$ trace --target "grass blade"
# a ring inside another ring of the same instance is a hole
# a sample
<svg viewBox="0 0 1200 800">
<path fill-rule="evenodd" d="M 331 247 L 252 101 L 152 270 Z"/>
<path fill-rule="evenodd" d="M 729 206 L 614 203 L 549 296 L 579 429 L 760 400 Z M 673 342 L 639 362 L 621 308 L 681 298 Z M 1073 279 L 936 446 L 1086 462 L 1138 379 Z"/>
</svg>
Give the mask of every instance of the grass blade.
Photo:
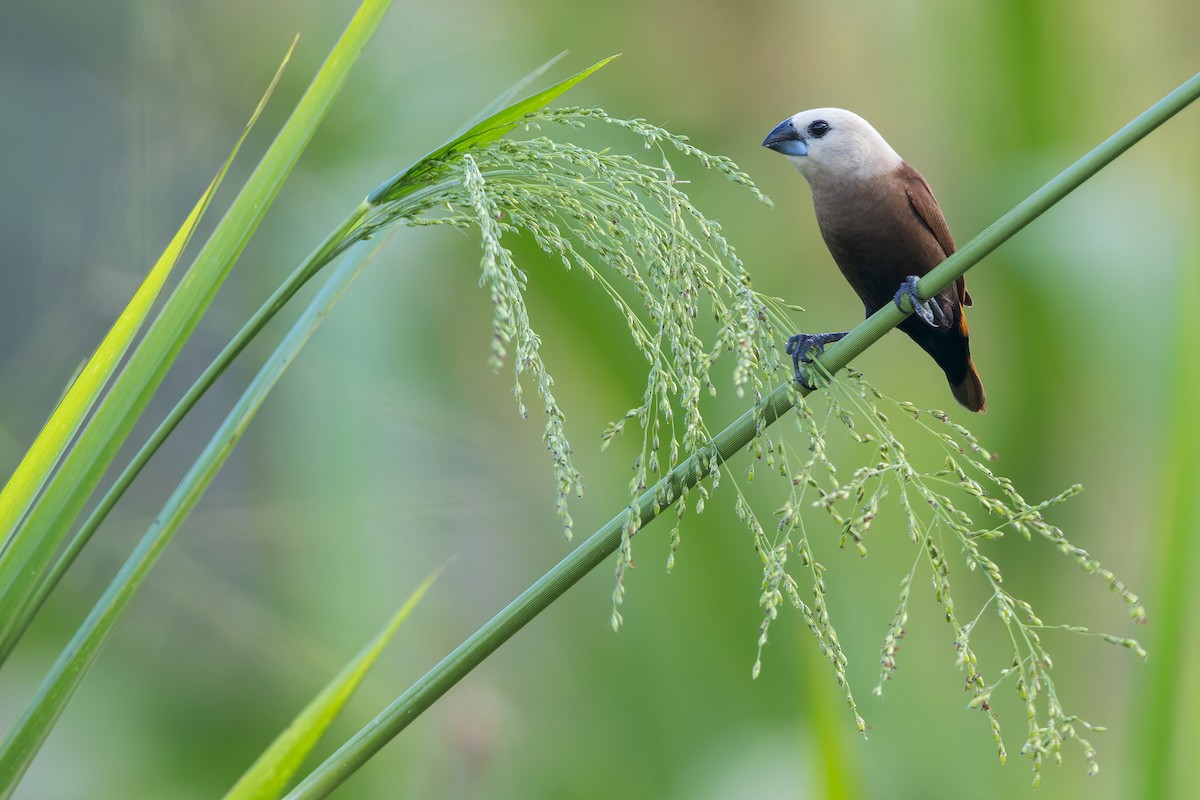
<svg viewBox="0 0 1200 800">
<path fill-rule="evenodd" d="M 465 123 L 455 135 L 456 139 L 480 123 L 507 107 L 524 90 L 566 56 L 567 51 L 563 51 L 549 60 L 512 85 Z"/>
<path fill-rule="evenodd" d="M 87 543 L 140 472 L 195 404 L 250 342 L 300 288 L 338 253 L 345 240 L 359 224 L 365 213 L 365 206 L 358 209 L 331 233 L 254 314 L 215 358 L 172 409 L 109 488 L 79 528 L 50 571 L 15 615 L 8 640 L 0 645 L 0 664 L 4 660 Z"/>
<path fill-rule="evenodd" d="M 299 104 L 151 328 L 21 530 L 26 535 L 0 557 L 0 585 L 10 598 L 21 600 L 31 596 L 59 544 L 197 322 L 255 229 L 347 78 L 348 73 L 390 4 L 388 0 L 364 0 Z M 158 519 L 48 674 L 33 701 L 0 745 L 0 798 L 9 798 L 124 608 L 176 528 L 208 484 L 194 469 L 188 476 L 192 481 L 171 499 L 181 513 L 170 521 Z M 241 433 L 240 428 L 230 440 L 213 440 L 205 453 L 215 450 L 222 461 Z M 0 622 L 9 631 L 13 615 L 8 613 Z"/>
<path fill-rule="evenodd" d="M 250 131 L 258 120 L 292 56 L 297 40 L 293 41 L 274 77 L 218 172 L 99 347 L 80 372 L 0 495 L 0 529 L 10 535 L 46 480 L 124 354 L 203 215 Z M 32 594 L 6 593 L 1 598 L 3 607 L 22 610 L 7 617 L 4 636 L 0 641 L 0 665 L 4 662 L 28 625 L 29 619 L 45 598 L 43 588 L 39 587 Z"/>
<path fill-rule="evenodd" d="M 497 140 L 520 125 L 525 115 L 541 108 L 616 58 L 615 54 L 550 87 L 502 109 L 428 154 L 406 170 L 372 191 L 367 198 L 368 204 L 377 205 L 396 200 L 437 178 L 446 162 L 452 162 L 473 148 Z M 518 89 L 546 68 L 544 67 L 513 87 Z"/>
<path fill-rule="evenodd" d="M 108 381 L 140 328 L 171 270 L 186 246 L 209 204 L 230 162 L 227 160 L 220 173 L 209 185 L 100 344 L 74 379 L 50 417 L 0 493 L 0 529 L 10 534 L 29 508 Z"/>
<path fill-rule="evenodd" d="M 264 109 L 294 51 L 297 39 L 292 44 L 267 89 L 221 167 L 101 343 L 74 379 L 53 413 L 0 493 L 0 528 L 7 547 L 9 538 L 43 486 L 132 342 L 158 296 L 170 272 L 181 256 L 243 143 Z"/>
<path fill-rule="evenodd" d="M 232 451 L 274 385 L 355 277 L 390 237 L 383 235 L 355 246 L 329 279 L 253 380 L 167 502 L 124 565 L 47 674 L 28 707 L 0 745 L 0 799 L 9 797 L 98 653 L 183 521 L 190 513 Z"/>
<path fill-rule="evenodd" d="M 224 800 L 276 800 L 316 743 L 336 717 L 374 664 L 383 649 L 422 598 L 441 572 L 441 567 L 429 575 L 409 597 L 387 626 L 321 691 L 259 757 L 225 796 Z"/>
<path fill-rule="evenodd" d="M 391 0 L 364 0 L 290 117 L 130 359 L 41 498 L 0 558 L 0 603 L 14 609 L 32 596 L 85 502 L 92 493 L 255 230 L 347 79 L 348 73 L 385 12 Z M 13 614 L 0 618 L 0 642 L 7 641 L 12 628 Z M 0 773 L 0 787 L 8 779 Z"/>
</svg>

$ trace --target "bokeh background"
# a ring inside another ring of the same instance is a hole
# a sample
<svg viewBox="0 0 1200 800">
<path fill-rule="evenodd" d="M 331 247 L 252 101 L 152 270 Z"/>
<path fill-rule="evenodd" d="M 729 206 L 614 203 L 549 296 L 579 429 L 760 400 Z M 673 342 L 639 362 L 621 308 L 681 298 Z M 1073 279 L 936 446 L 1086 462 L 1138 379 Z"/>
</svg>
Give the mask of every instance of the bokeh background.
<svg viewBox="0 0 1200 800">
<path fill-rule="evenodd" d="M 571 549 L 558 532 L 540 421 L 515 414 L 508 375 L 487 370 L 490 310 L 477 285 L 478 245 L 472 237 L 437 229 L 401 232 L 349 293 L 282 382 L 83 685 L 18 793 L 23 798 L 216 797 L 430 570 L 454 558 L 333 733 L 342 740 Z M 1096 2 L 805 2 L 449 0 L 396 5 L 313 144 L 164 387 L 174 399 L 280 280 L 369 189 L 442 141 L 509 84 L 564 48 L 558 78 L 618 51 L 624 55 L 565 99 L 657 122 L 737 161 L 777 203 L 772 211 L 723 180 L 691 170 L 693 199 L 722 224 L 762 290 L 805 305 L 804 330 L 844 330 L 861 312 L 820 242 L 804 180 L 758 142 L 781 119 L 803 108 L 838 104 L 863 113 L 932 183 L 960 244 L 1199 68 L 1200 4 L 1159 0 L 1131 6 Z M 968 710 L 948 630 L 924 580 L 917 584 L 897 678 L 877 700 L 878 649 L 912 553 L 894 519 L 876 523 L 867 560 L 834 548 L 828 528 L 813 527 L 868 737 L 858 736 L 830 671 L 796 612 L 775 622 L 761 677 L 752 681 L 761 567 L 723 489 L 704 517 L 689 519 L 674 573 L 665 573 L 666 526 L 639 536 L 619 635 L 609 628 L 611 569 L 593 573 L 433 707 L 339 792 L 339 797 L 604 798 L 1014 797 L 1030 793 L 1021 705 L 999 699 L 1010 761 L 998 764 L 985 716 Z M 1194 635 L 1162 642 L 1163 580 L 1169 564 L 1195 570 L 1196 497 L 1194 375 L 1200 344 L 1184 335 L 1200 301 L 1200 108 L 1189 108 L 971 271 L 973 347 L 989 393 L 990 413 L 967 421 L 1031 500 L 1081 481 L 1087 489 L 1052 519 L 1146 597 L 1151 624 L 1135 630 L 1118 599 L 1047 547 L 1012 540 L 992 549 L 1013 587 L 1050 621 L 1080 623 L 1144 641 L 1151 663 L 1095 639 L 1048 634 L 1062 703 L 1109 731 L 1092 735 L 1103 770 L 1088 779 L 1077 747 L 1044 776 L 1041 797 L 1143 797 L 1149 773 L 1164 770 L 1170 796 L 1184 797 L 1200 776 L 1185 730 L 1200 708 Z M 301 46 L 247 152 L 261 151 L 354 9 L 352 2 L 6 1 L 0 9 L 0 465 L 6 475 L 223 158 L 296 32 Z M 533 312 L 588 491 L 572 508 L 581 535 L 605 522 L 626 503 L 630 443 L 599 453 L 599 433 L 640 396 L 644 364 L 591 284 L 522 248 Z M 228 374 L 159 456 L 97 538 L 0 677 L 0 720 L 6 726 L 284 327 L 277 325 Z M 877 386 L 924 406 L 953 405 L 939 372 L 904 336 L 890 335 L 858 362 Z M 1004 634 L 993 627 L 976 639 L 986 673 L 1007 665 Z M 714 426 L 736 417 L 746 403 L 727 390 L 707 410 Z M 1146 712 L 1169 670 L 1171 718 Z M 955 583 L 961 607 L 983 599 L 961 568 Z M 1194 632 L 1196 592 L 1169 601 Z M 152 406 L 143 432 L 170 406 Z M 758 511 L 774 508 L 768 483 Z"/>
</svg>

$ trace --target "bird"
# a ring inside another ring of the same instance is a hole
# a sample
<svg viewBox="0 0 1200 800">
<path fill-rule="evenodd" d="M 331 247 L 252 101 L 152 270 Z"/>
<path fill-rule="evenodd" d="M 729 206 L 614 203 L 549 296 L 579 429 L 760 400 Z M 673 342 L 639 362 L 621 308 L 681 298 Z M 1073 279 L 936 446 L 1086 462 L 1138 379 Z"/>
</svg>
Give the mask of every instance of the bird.
<svg viewBox="0 0 1200 800">
<path fill-rule="evenodd" d="M 891 301 L 905 312 L 904 298 L 909 298 L 913 312 L 898 327 L 926 351 L 943 370 L 956 400 L 970 411 L 986 411 L 985 391 L 970 354 L 968 327 L 963 308 L 973 303 L 962 276 L 930 299 L 921 299 L 916 288 L 917 280 L 955 252 L 955 245 L 943 214 L 924 176 L 905 161 L 863 117 L 841 108 L 820 108 L 799 112 L 780 123 L 765 138 L 762 145 L 787 157 L 810 185 L 816 219 L 823 238 L 840 271 L 862 301 L 867 317 Z M 796 380 L 807 386 L 799 366 L 826 345 L 844 337 L 846 332 L 796 335 L 788 340 L 787 351 L 794 359 Z"/>
</svg>

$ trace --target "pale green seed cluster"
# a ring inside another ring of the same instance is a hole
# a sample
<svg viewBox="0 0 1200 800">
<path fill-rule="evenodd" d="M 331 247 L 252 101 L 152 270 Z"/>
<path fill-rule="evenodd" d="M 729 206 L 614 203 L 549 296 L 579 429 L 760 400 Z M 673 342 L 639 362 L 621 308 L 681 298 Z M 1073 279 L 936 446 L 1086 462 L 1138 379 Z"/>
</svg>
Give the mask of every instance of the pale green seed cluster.
<svg viewBox="0 0 1200 800">
<path fill-rule="evenodd" d="M 500 139 L 424 172 L 438 182 L 376 212 L 373 227 L 391 223 L 477 225 L 482 239 L 481 284 L 494 304 L 491 366 L 499 368 L 514 349 L 515 395 L 523 415 L 523 381 L 535 385 L 547 420 L 544 437 L 553 462 L 560 516 L 568 537 L 572 528 L 566 501 L 583 487 L 572 463 L 562 413 L 552 394 L 553 380 L 540 356 L 540 341 L 531 324 L 523 298 L 527 276 L 516 264 L 502 237 L 521 231 L 568 270 L 577 269 L 590 278 L 610 301 L 650 367 L 642 401 L 604 431 L 604 445 L 635 419 L 644 438 L 629 487 L 636 496 L 709 439 L 700 406 L 701 395 L 717 393 L 709 370 L 723 352 L 733 353 L 736 390 L 763 386 L 764 363 L 775 364 L 775 330 L 770 319 L 783 320 L 784 304 L 753 292 L 742 265 L 715 221 L 709 219 L 690 202 L 668 156 L 672 151 L 726 177 L 767 200 L 728 158 L 709 155 L 679 136 L 640 120 L 615 119 L 599 109 L 564 108 L 529 114 L 524 121 L 527 130 L 556 125 L 576 129 L 590 122 L 616 126 L 637 136 L 644 150 L 658 153 L 658 164 L 649 164 L 633 155 L 606 150 L 601 152 L 541 136 L 524 140 Z M 630 539 L 637 530 L 637 510 L 628 515 L 614 600 L 620 603 L 623 570 L 633 561 Z M 709 313 L 717 320 L 716 339 L 706 344 L 696 326 Z M 673 549 L 679 542 L 679 526 L 672 533 Z"/>
<path fill-rule="evenodd" d="M 869 385 L 855 370 L 836 377 L 822 376 L 828 390 L 797 400 L 794 429 L 800 446 L 771 441 L 764 433 L 753 447 L 787 478 L 788 490 L 773 535 L 768 537 L 747 503 L 739 504 L 739 516 L 754 536 L 764 566 L 762 604 L 764 615 L 754 673 L 758 672 L 769 626 L 785 593 L 799 609 L 834 668 L 839 686 L 845 683 L 845 658 L 825 606 L 825 568 L 814 561 L 805 522 L 807 509 L 821 509 L 841 531 L 838 544 L 867 555 L 867 535 L 876 516 L 894 511 L 902 516 L 915 552 L 911 567 L 901 580 L 898 605 L 885 633 L 881 649 L 881 678 L 874 691 L 878 696 L 896 671 L 899 647 L 909 621 L 908 603 L 922 572 L 950 627 L 956 662 L 964 674 L 969 707 L 985 713 L 1002 762 L 1007 758 L 998 715 L 990 703 L 995 692 L 1006 684 L 1019 695 L 1027 714 L 1027 738 L 1020 751 L 1031 759 L 1037 784 L 1043 762 L 1061 762 L 1063 742 L 1074 739 L 1081 747 L 1091 775 L 1098 769 L 1095 749 L 1081 733 L 1101 729 L 1062 709 L 1050 672 L 1053 662 L 1040 634 L 1047 629 L 1097 636 L 1147 657 L 1137 640 L 1092 632 L 1079 626 L 1045 625 L 1028 603 L 1005 589 L 1000 566 L 982 551 L 985 544 L 1015 530 L 1027 539 L 1041 538 L 1107 584 L 1126 604 L 1135 623 L 1145 620 L 1145 610 L 1126 586 L 1046 520 L 1043 513 L 1081 491 L 1077 485 L 1044 502 L 1030 506 L 1005 477 L 995 474 L 988 464 L 994 459 L 969 431 L 939 411 L 920 412 L 913 404 L 891 400 Z M 1013 660 L 988 683 L 970 642 L 974 631 L 988 619 L 997 620 L 1012 644 Z M 933 470 L 914 466 L 881 404 L 913 417 L 919 434 L 930 436 L 944 449 L 944 462 Z M 826 454 L 830 440 L 839 430 L 856 443 L 872 446 L 865 461 L 844 483 Z M 980 575 L 990 595 L 980 607 L 963 616 L 952 593 L 953 560 L 968 568 L 958 576 Z M 797 550 L 812 582 L 813 606 L 801 604 L 794 580 L 784 572 L 788 554 Z M 970 513 L 959 506 L 964 500 L 976 502 L 982 513 Z M 854 698 L 847 687 L 847 700 L 854 710 Z M 862 728 L 862 720 L 855 708 L 855 721 Z"/>
</svg>

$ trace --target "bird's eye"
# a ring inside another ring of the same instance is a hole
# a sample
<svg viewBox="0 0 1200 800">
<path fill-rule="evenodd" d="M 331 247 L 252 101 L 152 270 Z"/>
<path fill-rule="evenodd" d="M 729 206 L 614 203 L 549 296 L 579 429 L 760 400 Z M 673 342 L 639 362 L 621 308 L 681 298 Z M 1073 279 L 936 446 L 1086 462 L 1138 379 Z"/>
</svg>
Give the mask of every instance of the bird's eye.
<svg viewBox="0 0 1200 800">
<path fill-rule="evenodd" d="M 808 131 L 814 138 L 821 138 L 829 132 L 830 126 L 825 120 L 817 120 L 808 125 Z"/>
</svg>

